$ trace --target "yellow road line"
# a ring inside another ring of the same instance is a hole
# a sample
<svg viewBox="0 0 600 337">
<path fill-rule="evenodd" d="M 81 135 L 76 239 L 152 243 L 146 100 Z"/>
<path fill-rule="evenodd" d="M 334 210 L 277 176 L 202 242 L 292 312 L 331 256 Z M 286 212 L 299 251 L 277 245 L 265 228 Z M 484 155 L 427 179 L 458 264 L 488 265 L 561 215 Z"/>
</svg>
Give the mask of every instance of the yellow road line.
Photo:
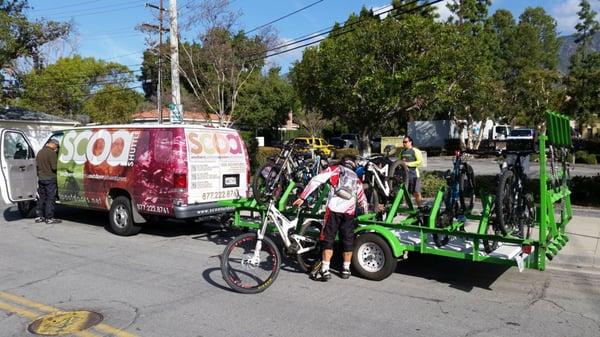
<svg viewBox="0 0 600 337">
<path fill-rule="evenodd" d="M 23 297 L 4 292 L 0 291 L 0 297 L 5 299 L 28 307 L 37 309 L 44 312 L 48 312 L 61 311 L 61 309 L 56 308 L 38 303 L 29 300 Z"/>
<path fill-rule="evenodd" d="M 112 327 L 108 325 L 101 323 L 93 327 L 94 328 L 99 331 L 106 333 L 112 334 L 116 337 L 137 337 L 137 335 L 129 333 L 125 331 L 115 328 Z"/>
<path fill-rule="evenodd" d="M 63 311 L 60 309 L 31 301 L 23 297 L 0 291 L 0 297 L 5 299 L 28 307 L 37 309 L 44 312 L 50 312 Z M 99 331 L 112 334 L 116 337 L 137 337 L 137 335 L 129 333 L 125 331 L 113 327 L 106 324 L 101 323 L 92 327 Z"/>
<path fill-rule="evenodd" d="M 41 316 L 35 313 L 15 306 L 2 302 L 0 302 L 0 310 L 13 313 L 26 318 L 35 319 Z M 92 333 L 84 331 L 80 331 L 72 333 L 73 334 L 82 337 L 100 337 L 99 335 Z"/>
</svg>

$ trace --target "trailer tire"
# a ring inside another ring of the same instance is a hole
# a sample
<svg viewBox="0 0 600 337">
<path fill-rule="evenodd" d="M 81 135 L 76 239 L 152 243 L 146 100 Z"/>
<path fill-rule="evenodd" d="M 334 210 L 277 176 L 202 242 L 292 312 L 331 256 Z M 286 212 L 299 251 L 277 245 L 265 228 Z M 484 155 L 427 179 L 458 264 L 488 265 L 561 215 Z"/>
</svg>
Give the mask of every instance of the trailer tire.
<svg viewBox="0 0 600 337">
<path fill-rule="evenodd" d="M 17 207 L 21 217 L 26 218 L 32 218 L 36 216 L 36 206 L 37 204 L 35 200 L 31 200 L 29 201 L 21 201 L 17 202 Z"/>
<path fill-rule="evenodd" d="M 119 196 L 112 201 L 109 213 L 109 221 L 110 231 L 121 236 L 129 236 L 134 235 L 140 232 L 142 226 L 134 222 L 132 209 L 131 208 L 131 202 L 129 198 L 124 196 Z"/>
<path fill-rule="evenodd" d="M 393 255 L 389 244 L 380 236 L 374 233 L 366 233 L 358 236 L 354 244 L 354 251 L 352 257 L 352 264 L 354 269 L 360 276 L 370 280 L 380 281 L 386 278 L 395 271 L 397 260 Z"/>
</svg>

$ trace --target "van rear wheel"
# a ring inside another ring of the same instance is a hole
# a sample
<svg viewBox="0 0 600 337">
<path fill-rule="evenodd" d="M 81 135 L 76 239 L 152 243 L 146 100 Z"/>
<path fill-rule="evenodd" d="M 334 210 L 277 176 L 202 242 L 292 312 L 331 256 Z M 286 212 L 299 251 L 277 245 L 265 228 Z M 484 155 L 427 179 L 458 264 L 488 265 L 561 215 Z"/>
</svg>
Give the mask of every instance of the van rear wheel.
<svg viewBox="0 0 600 337">
<path fill-rule="evenodd" d="M 120 196 L 115 198 L 111 205 L 109 213 L 109 220 L 110 230 L 117 235 L 126 236 L 130 236 L 139 233 L 142 225 L 134 223 L 130 199 L 124 196 Z"/>
<path fill-rule="evenodd" d="M 32 200 L 30 201 L 21 201 L 17 202 L 18 211 L 23 218 L 31 218 L 35 217 L 36 213 L 36 201 Z"/>
</svg>

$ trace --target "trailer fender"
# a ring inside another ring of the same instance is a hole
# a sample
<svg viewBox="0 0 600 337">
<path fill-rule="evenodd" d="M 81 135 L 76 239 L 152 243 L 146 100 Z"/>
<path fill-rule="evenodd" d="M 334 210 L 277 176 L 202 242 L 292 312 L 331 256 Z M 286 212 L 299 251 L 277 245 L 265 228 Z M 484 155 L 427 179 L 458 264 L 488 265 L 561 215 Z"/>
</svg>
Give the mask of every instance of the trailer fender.
<svg viewBox="0 0 600 337">
<path fill-rule="evenodd" d="M 368 233 L 366 232 L 376 233 L 384 238 L 388 243 L 392 251 L 393 255 L 397 258 L 403 255 L 407 249 L 406 245 L 402 244 L 394 234 L 390 230 L 390 229 L 383 226 L 377 225 L 367 225 L 365 226 L 360 226 L 355 229 L 355 234 L 359 235 L 362 233 Z"/>
</svg>

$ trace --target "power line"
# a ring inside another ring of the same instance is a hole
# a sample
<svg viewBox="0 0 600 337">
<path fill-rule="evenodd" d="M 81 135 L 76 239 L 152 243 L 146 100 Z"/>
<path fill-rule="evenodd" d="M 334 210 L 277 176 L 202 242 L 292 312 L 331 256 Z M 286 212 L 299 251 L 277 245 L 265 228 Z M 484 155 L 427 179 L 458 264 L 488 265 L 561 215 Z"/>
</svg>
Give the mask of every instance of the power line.
<svg viewBox="0 0 600 337">
<path fill-rule="evenodd" d="M 129 5 L 124 7 L 116 8 L 109 10 L 101 11 L 89 12 L 75 13 L 66 15 L 62 15 L 62 14 L 63 13 L 55 14 L 56 15 L 60 15 L 62 16 L 58 16 L 50 15 L 48 16 L 54 19 L 61 19 L 75 17 L 87 16 L 94 15 L 110 13 L 118 11 L 121 11 L 125 9 L 139 8 L 141 6 L 139 5 L 132 5 L 134 6 Z"/>
<path fill-rule="evenodd" d="M 96 0 L 91 0 L 89 1 L 85 1 L 80 3 L 62 6 L 50 8 L 45 8 L 37 9 L 33 8 L 32 11 L 33 12 L 44 11 L 54 11 L 52 10 L 67 8 L 80 6 L 86 4 L 92 3 L 96 3 L 98 1 Z"/>
<path fill-rule="evenodd" d="M 278 18 L 259 26 L 252 29 L 246 32 L 246 34 L 250 33 L 268 26 L 274 23 L 282 20 L 297 13 L 309 8 L 319 3 L 325 1 L 323 0 L 318 0 L 304 7 Z"/>
<path fill-rule="evenodd" d="M 264 53 L 274 51 L 303 42 L 314 39 L 316 37 L 324 35 L 333 32 L 333 28 L 323 32 L 317 33 L 313 35 L 309 34 L 306 37 L 280 45 L 264 51 Z M 322 37 L 315 41 L 311 41 L 307 43 L 288 49 L 258 58 L 250 59 L 251 61 L 255 61 L 268 58 L 309 46 L 322 41 L 328 37 Z M 364 19 L 349 23 L 342 27 L 342 31 L 331 37 L 336 37 L 353 31 L 358 27 L 353 27 L 366 21 Z M 408 10 L 394 14 L 393 17 L 412 12 L 436 4 L 445 0 L 433 0 L 433 1 L 422 4 Z M 378 16 L 410 5 L 417 4 L 420 0 L 413 0 L 413 1 L 403 4 L 397 8 L 393 8 L 377 13 Z M 250 57 L 258 55 L 257 53 L 249 56 Z M 349 30 L 348 27 L 352 27 Z"/>
<path fill-rule="evenodd" d="M 44 14 L 45 15 L 53 16 L 58 15 L 70 15 L 73 13 L 83 13 L 91 11 L 101 10 L 109 8 L 113 8 L 122 7 L 126 5 L 131 5 L 132 2 L 139 2 L 143 0 L 129 0 L 129 4 L 124 4 L 121 0 L 119 3 L 115 3 L 96 7 L 82 8 L 70 10 L 63 11 L 49 10 L 32 10 L 32 12 L 36 13 L 40 11 L 56 11 L 56 13 L 52 13 Z M 70 6 L 73 7 L 74 5 Z M 98 1 L 93 1 L 96 2 Z"/>
</svg>

